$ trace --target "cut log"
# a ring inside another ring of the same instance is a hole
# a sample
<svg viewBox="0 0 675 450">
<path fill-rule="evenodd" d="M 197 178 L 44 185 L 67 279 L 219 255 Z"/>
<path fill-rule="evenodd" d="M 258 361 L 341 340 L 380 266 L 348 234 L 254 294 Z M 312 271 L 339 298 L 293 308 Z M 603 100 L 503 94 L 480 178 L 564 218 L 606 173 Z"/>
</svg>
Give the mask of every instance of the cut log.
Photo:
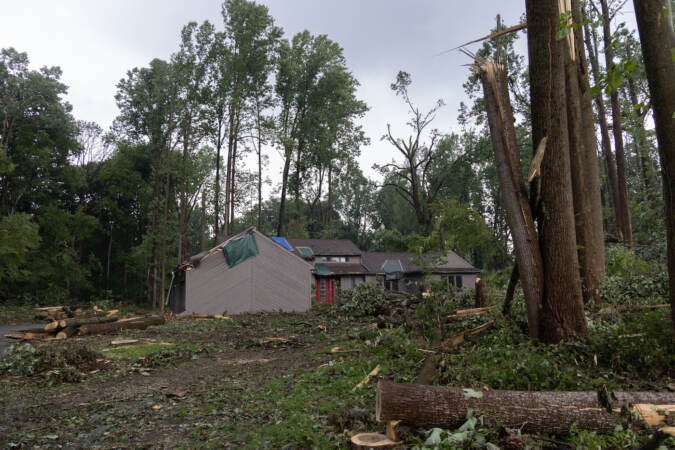
<svg viewBox="0 0 675 450">
<path fill-rule="evenodd" d="M 79 327 L 78 334 L 83 335 L 98 334 L 115 331 L 118 331 L 122 329 L 143 329 L 153 325 L 162 325 L 166 322 L 163 316 L 150 316 L 131 320 L 103 323 L 95 323 L 82 325 Z"/>
<path fill-rule="evenodd" d="M 456 429 L 464 423 L 468 409 L 477 411 L 488 424 L 500 424 L 510 428 L 520 429 L 526 433 L 546 433 L 563 434 L 568 433 L 572 424 L 576 423 L 579 429 L 601 432 L 610 432 L 627 418 L 622 415 L 622 407 L 628 408 L 634 419 L 646 426 L 658 426 L 653 414 L 660 417 L 660 424 L 664 424 L 666 416 L 675 403 L 675 393 L 641 392 L 614 392 L 610 413 L 600 405 L 597 392 L 566 392 L 546 391 L 536 392 L 489 390 L 476 391 L 451 387 L 399 384 L 383 379 L 378 382 L 376 401 L 376 417 L 378 421 L 400 420 L 406 424 L 422 428 L 438 427 L 448 429 Z M 645 421 L 645 411 L 650 411 L 650 424 Z M 636 404 L 650 404 L 638 408 Z"/>
<path fill-rule="evenodd" d="M 401 448 L 402 443 L 390 440 L 387 436 L 377 433 L 361 433 L 351 437 L 352 449 L 390 449 Z"/>
<path fill-rule="evenodd" d="M 12 339 L 25 340 L 37 340 L 35 339 L 49 340 L 53 338 L 53 334 L 42 330 L 39 331 L 30 331 L 19 333 L 13 333 L 5 334 L 4 337 Z"/>
<path fill-rule="evenodd" d="M 104 316 L 81 318 L 75 318 L 67 319 L 60 321 L 65 324 L 64 328 L 72 326 L 77 327 L 88 324 L 104 323 L 113 322 L 119 320 L 119 316 L 115 315 L 109 316 Z"/>
<path fill-rule="evenodd" d="M 61 330 L 56 334 L 55 339 L 60 340 L 69 338 L 76 334 L 78 330 L 78 326 L 74 325 L 70 325 L 68 326 L 67 326 Z"/>
<path fill-rule="evenodd" d="M 55 332 L 66 327 L 67 326 L 65 320 L 55 320 L 45 325 L 44 330 L 44 331 L 51 332 Z"/>
</svg>

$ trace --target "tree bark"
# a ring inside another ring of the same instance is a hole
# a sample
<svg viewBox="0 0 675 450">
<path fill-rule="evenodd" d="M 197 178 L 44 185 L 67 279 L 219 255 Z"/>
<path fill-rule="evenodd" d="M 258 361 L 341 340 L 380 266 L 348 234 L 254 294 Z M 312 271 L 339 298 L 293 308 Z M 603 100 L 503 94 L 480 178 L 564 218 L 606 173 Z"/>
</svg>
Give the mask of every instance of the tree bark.
<svg viewBox="0 0 675 450">
<path fill-rule="evenodd" d="M 79 326 L 78 335 L 85 335 L 98 334 L 126 329 L 143 329 L 153 325 L 162 325 L 166 322 L 163 316 L 151 316 L 150 317 L 146 317 L 124 321 L 119 321 L 107 323 L 87 324 Z"/>
<path fill-rule="evenodd" d="M 543 264 L 532 211 L 529 203 L 526 186 L 522 174 L 518 153 L 513 114 L 508 94 L 507 77 L 502 68 L 491 62 L 486 62 L 479 68 L 485 96 L 485 101 L 501 194 L 513 240 L 517 263 L 524 292 L 528 320 L 529 336 L 537 339 L 539 327 L 538 321 L 542 303 L 543 285 Z"/>
<path fill-rule="evenodd" d="M 593 257 L 595 235 L 592 226 L 592 219 L 588 184 L 585 167 L 586 143 L 581 101 L 581 96 L 578 64 L 578 55 L 576 51 L 576 35 L 579 31 L 572 29 L 566 40 L 565 63 L 565 82 L 567 90 L 567 102 L 568 134 L 573 198 L 575 230 L 578 247 L 579 270 L 582 283 L 582 296 L 585 304 L 595 304 L 596 300 L 592 294 L 597 293 L 599 303 L 599 284 L 595 273 L 596 267 Z"/>
<path fill-rule="evenodd" d="M 594 96 L 597 111 L 600 130 L 602 155 L 603 155 L 607 176 L 612 204 L 612 209 L 617 236 L 623 241 L 622 227 L 620 225 L 620 202 L 618 192 L 618 187 L 616 162 L 612 152 L 607 119 L 607 113 L 603 94 L 600 90 Z M 589 26 L 585 26 L 584 38 L 590 62 L 591 71 L 596 85 L 600 80 L 600 69 L 598 59 L 597 40 L 597 36 L 593 28 Z M 584 21 L 589 18 L 583 16 Z"/>
<path fill-rule="evenodd" d="M 539 329 L 538 336 L 544 343 L 556 343 L 565 338 L 586 335 L 587 331 L 584 313 L 576 242 L 568 134 L 566 85 L 565 80 L 565 43 L 556 39 L 560 15 L 559 2 L 554 0 L 538 1 L 526 0 L 528 28 L 528 47 L 530 66 L 532 133 L 534 146 L 547 136 L 547 144 L 541 167 L 541 206 L 538 212 L 541 234 L 541 251 L 543 266 L 544 287 L 541 312 L 538 321 Z M 523 267 L 519 264 L 521 280 L 525 280 Z"/>
<path fill-rule="evenodd" d="M 600 284 L 605 281 L 605 252 L 603 222 L 603 211 L 601 193 L 597 142 L 588 67 L 588 63 L 584 46 L 583 27 L 579 27 L 574 34 L 574 39 L 579 97 L 581 112 L 581 119 L 583 150 L 581 154 L 581 167 L 585 181 L 588 212 L 585 218 L 588 223 L 590 241 L 585 244 L 584 254 L 585 258 L 585 268 L 589 273 L 582 279 L 585 299 L 599 307 L 601 302 L 599 291 Z M 579 0 L 571 0 L 572 16 L 574 24 L 583 24 L 582 12 Z"/>
<path fill-rule="evenodd" d="M 405 384 L 398 384 L 382 378 L 378 383 L 376 398 L 376 417 L 378 421 L 399 420 L 406 424 L 422 428 L 438 427 L 448 429 L 456 429 L 464 423 L 469 408 L 482 415 L 488 424 L 499 424 L 509 428 L 519 429 L 525 433 L 538 433 L 567 434 L 574 423 L 580 429 L 609 432 L 627 420 L 621 413 L 622 405 L 636 411 L 632 406 L 638 404 L 675 405 L 675 393 L 637 392 L 615 392 L 616 399 L 608 406 L 599 402 L 598 392 L 527 391 L 483 390 L 477 392 L 453 387 Z"/>
<path fill-rule="evenodd" d="M 661 165 L 667 236 L 667 250 L 669 281 L 669 290 L 673 327 L 675 327 L 675 115 L 675 64 L 672 59 L 672 49 L 675 45 L 675 35 L 673 31 L 671 6 L 669 0 L 634 0 L 634 4 L 643 55 L 652 102 Z"/>
<path fill-rule="evenodd" d="M 621 110 L 618 89 L 613 88 L 610 93 L 610 101 L 612 112 L 612 128 L 616 158 L 619 210 L 617 214 L 622 232 L 623 240 L 627 245 L 632 245 L 632 229 L 627 188 L 627 173 L 624 146 L 622 133 Z M 603 33 L 604 49 L 606 64 L 606 70 L 609 72 L 614 64 L 614 53 L 610 25 L 610 14 L 607 0 L 600 0 L 601 10 L 603 17 Z"/>
</svg>

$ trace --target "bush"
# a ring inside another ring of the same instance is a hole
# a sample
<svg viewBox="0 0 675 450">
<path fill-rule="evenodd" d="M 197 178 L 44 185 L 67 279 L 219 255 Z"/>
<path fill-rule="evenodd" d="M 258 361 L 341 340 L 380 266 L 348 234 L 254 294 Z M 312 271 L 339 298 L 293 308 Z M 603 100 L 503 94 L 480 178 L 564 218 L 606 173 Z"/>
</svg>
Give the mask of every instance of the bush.
<svg viewBox="0 0 675 450">
<path fill-rule="evenodd" d="M 346 293 L 347 299 L 339 306 L 342 312 L 355 317 L 376 315 L 388 312 L 391 305 L 398 295 L 385 290 L 380 284 L 362 283 L 354 288 L 351 292 Z"/>
</svg>

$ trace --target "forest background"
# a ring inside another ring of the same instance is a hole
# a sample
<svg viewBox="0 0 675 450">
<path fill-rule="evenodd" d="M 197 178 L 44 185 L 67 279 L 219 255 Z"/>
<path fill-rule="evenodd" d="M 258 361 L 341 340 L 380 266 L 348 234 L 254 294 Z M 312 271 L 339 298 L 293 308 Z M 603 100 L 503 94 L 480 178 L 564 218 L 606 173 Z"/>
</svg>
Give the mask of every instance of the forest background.
<svg viewBox="0 0 675 450">
<path fill-rule="evenodd" d="M 408 111 L 409 123 L 394 123 L 381 131 L 383 143 L 395 149 L 396 159 L 375 164 L 379 177 L 370 177 L 357 163 L 361 150 L 378 136 L 367 136 L 359 123 L 370 107 L 357 96 L 359 82 L 351 71 L 338 42 L 306 31 L 287 37 L 263 5 L 241 0 L 224 2 L 221 23 L 188 23 L 180 32 L 180 44 L 168 60 L 154 59 L 143 67 L 131 68 L 115 88 L 119 113 L 110 129 L 73 117 L 59 67 L 32 68 L 27 54 L 12 48 L 3 48 L 0 58 L 0 299 L 29 303 L 49 298 L 49 303 L 85 301 L 96 297 L 161 305 L 170 270 L 185 257 L 216 244 L 218 238 L 253 225 L 270 235 L 351 239 L 364 250 L 409 251 L 454 250 L 482 269 L 507 274 L 513 262 L 511 237 L 499 189 L 480 80 L 469 72 L 463 87 L 467 97 L 457 112 L 458 129 L 450 132 L 434 118 L 444 103 L 422 104 L 415 99 L 415 75 L 403 71 L 391 74 L 391 89 Z M 617 16 L 625 1 L 587 1 L 583 23 L 598 134 L 604 238 L 615 245 L 607 248 L 608 269 L 636 275 L 652 274 L 658 289 L 665 290 L 666 245 L 659 161 L 639 38 Z M 503 61 L 509 75 L 509 88 L 515 111 L 519 153 L 527 170 L 532 152 L 529 88 L 526 61 L 517 44 L 523 35 L 513 33 L 486 42 L 477 54 Z M 282 168 L 270 167 L 267 161 L 272 152 L 281 158 Z M 497 17 L 495 30 L 510 26 Z"/>
</svg>

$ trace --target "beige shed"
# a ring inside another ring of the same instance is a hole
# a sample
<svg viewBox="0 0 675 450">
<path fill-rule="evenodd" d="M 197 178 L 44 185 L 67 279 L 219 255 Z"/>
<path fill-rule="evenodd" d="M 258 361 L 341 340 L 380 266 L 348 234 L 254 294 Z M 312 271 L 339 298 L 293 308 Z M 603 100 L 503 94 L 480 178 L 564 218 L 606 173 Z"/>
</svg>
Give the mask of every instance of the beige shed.
<svg viewBox="0 0 675 450">
<path fill-rule="evenodd" d="M 305 312 L 311 305 L 312 266 L 292 252 L 282 247 L 254 228 L 251 228 L 230 238 L 210 251 L 191 258 L 175 271 L 168 301 L 173 312 L 178 315 L 203 314 L 235 314 L 266 311 L 275 312 Z"/>
</svg>

